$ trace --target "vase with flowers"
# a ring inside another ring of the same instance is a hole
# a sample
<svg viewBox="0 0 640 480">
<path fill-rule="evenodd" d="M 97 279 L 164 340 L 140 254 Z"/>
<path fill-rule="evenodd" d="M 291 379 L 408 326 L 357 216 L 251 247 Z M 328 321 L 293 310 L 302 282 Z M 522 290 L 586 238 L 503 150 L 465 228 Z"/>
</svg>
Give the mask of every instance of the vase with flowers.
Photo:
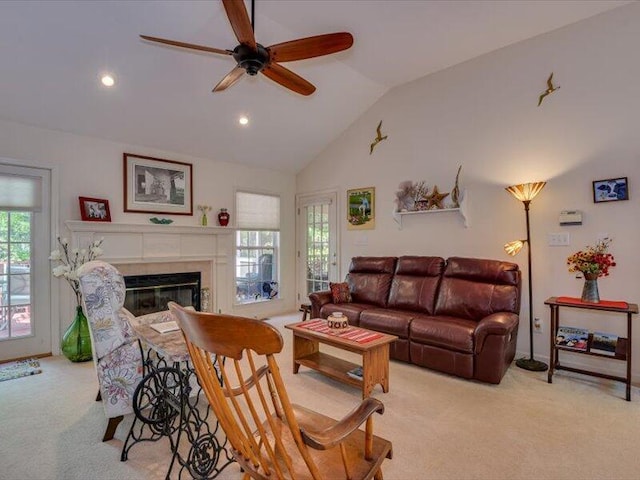
<svg viewBox="0 0 640 480">
<path fill-rule="evenodd" d="M 202 226 L 206 226 L 208 225 L 208 221 L 207 212 L 209 212 L 212 208 L 211 206 L 205 205 L 198 205 L 197 207 L 200 211 L 202 216 L 201 219 L 201 224 Z"/>
<path fill-rule="evenodd" d="M 76 297 L 76 316 L 65 332 L 62 339 L 61 346 L 62 353 L 73 362 L 81 362 L 91 360 L 92 356 L 91 342 L 87 320 L 82 309 L 82 295 L 77 274 L 77 270 L 84 264 L 97 258 L 103 254 L 102 245 L 103 239 L 92 242 L 86 249 L 70 248 L 67 238 L 57 238 L 60 248 L 52 251 L 49 259 L 56 263 L 52 270 L 54 277 L 63 278 L 69 283 Z"/>
<path fill-rule="evenodd" d="M 595 303 L 599 303 L 600 299 L 598 289 L 597 278 L 609 275 L 609 269 L 616 266 L 615 257 L 608 251 L 611 241 L 608 237 L 598 241 L 595 245 L 589 246 L 584 250 L 578 251 L 567 258 L 567 263 L 569 272 L 580 272 L 583 274 L 585 281 L 581 298 L 582 302 Z"/>
</svg>

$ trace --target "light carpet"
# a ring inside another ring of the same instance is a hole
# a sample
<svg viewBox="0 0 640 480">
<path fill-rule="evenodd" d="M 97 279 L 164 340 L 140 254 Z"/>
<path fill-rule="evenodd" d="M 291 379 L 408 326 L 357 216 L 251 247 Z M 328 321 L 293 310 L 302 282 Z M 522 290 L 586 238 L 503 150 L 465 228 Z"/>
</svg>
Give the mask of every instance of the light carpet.
<svg viewBox="0 0 640 480">
<path fill-rule="evenodd" d="M 624 384 L 561 372 L 550 386 L 546 380 L 546 373 L 527 372 L 512 365 L 500 385 L 489 385 L 458 378 L 392 360 L 390 367 L 390 392 L 385 394 L 377 386 L 373 395 L 385 403 L 385 414 L 374 417 L 376 434 L 393 441 L 393 459 L 385 461 L 383 470 L 386 480 L 437 479 L 535 480 L 592 479 L 634 480 L 640 478 L 640 391 L 633 387 L 631 403 L 624 400 Z M 92 363 L 73 364 L 63 357 L 40 359 L 48 374 L 0 383 L 1 480 L 163 479 L 169 463 L 168 442 L 138 444 L 132 448 L 127 462 L 119 462 L 120 450 L 133 417 L 127 416 L 112 441 L 101 443 L 106 421 L 101 403 L 94 400 L 98 388 Z M 335 382 L 302 366 L 298 375 L 292 375 L 291 332 L 282 326 L 300 320 L 300 313 L 275 317 L 268 321 L 281 329 L 286 346 L 278 360 L 293 401 L 334 417 L 344 414 L 360 401 L 360 390 Z M 236 464 L 223 471 L 219 478 L 226 480 L 243 478 Z M 350 354 L 339 352 L 343 357 L 352 358 Z"/>
</svg>

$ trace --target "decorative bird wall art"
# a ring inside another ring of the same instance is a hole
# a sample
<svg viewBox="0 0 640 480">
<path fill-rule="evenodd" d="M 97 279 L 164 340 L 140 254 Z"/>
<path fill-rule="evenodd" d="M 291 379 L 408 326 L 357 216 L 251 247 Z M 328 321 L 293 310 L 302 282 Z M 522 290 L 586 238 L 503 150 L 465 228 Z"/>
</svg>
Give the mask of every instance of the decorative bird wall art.
<svg viewBox="0 0 640 480">
<path fill-rule="evenodd" d="M 373 142 L 370 146 L 370 155 L 373 153 L 374 149 L 378 144 L 380 142 L 387 139 L 388 135 L 383 136 L 381 130 L 382 124 L 382 120 L 381 120 L 377 128 L 377 135 Z"/>
<path fill-rule="evenodd" d="M 547 88 L 539 97 L 538 104 L 537 106 L 539 107 L 544 99 L 550 94 L 554 92 L 561 87 L 559 86 L 555 87 L 552 82 L 553 78 L 553 72 L 551 72 L 551 73 L 547 80 Z"/>
</svg>

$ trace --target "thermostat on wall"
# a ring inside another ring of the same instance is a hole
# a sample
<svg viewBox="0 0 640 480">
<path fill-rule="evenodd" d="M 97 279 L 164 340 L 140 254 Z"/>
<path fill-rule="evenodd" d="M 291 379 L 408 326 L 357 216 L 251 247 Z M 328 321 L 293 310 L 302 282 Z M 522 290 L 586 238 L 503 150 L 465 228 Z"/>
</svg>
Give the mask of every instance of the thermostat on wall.
<svg viewBox="0 0 640 480">
<path fill-rule="evenodd" d="M 561 211 L 559 219 L 560 226 L 571 225 L 582 225 L 582 212 L 578 210 L 567 210 L 565 211 Z"/>
</svg>

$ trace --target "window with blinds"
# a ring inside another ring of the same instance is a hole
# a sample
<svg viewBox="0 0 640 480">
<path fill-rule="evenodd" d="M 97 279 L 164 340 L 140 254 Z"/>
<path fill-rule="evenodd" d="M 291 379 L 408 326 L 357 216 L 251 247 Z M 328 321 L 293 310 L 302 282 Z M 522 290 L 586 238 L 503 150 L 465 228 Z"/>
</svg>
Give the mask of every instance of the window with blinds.
<svg viewBox="0 0 640 480">
<path fill-rule="evenodd" d="M 236 269 L 236 303 L 241 304 L 273 300 L 279 296 L 279 241 L 280 219 L 280 196 L 237 191 L 236 196 L 236 257 L 235 261 Z"/>
</svg>

